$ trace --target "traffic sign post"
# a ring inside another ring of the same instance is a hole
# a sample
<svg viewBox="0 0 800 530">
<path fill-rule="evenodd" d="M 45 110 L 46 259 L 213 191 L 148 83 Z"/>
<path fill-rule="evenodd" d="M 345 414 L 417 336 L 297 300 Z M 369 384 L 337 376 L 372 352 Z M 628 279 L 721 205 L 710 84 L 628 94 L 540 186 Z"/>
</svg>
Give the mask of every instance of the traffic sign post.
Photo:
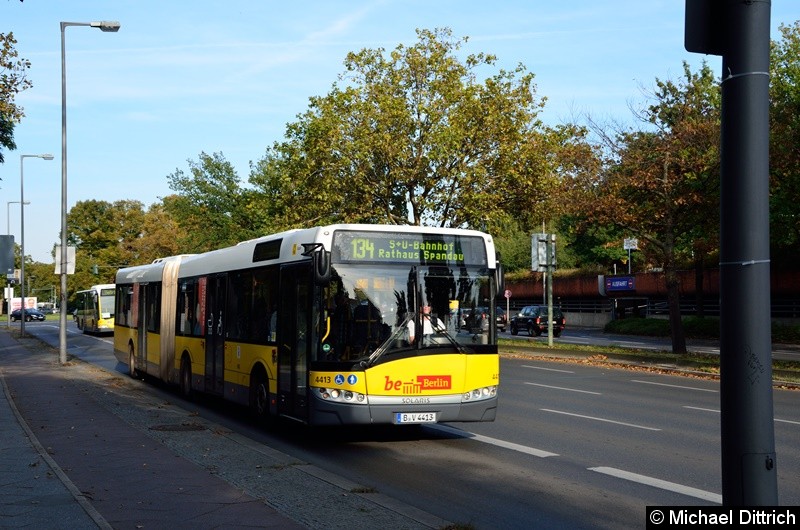
<svg viewBox="0 0 800 530">
<path fill-rule="evenodd" d="M 510 299 L 512 295 L 512 294 L 511 290 L 507 289 L 506 289 L 504 293 L 504 296 L 506 300 L 506 322 L 507 326 L 509 324 L 510 316 Z"/>
<path fill-rule="evenodd" d="M 627 250 L 628 258 L 628 274 L 631 275 L 631 250 L 638 250 L 638 239 L 632 238 L 624 238 L 624 249 Z"/>
</svg>

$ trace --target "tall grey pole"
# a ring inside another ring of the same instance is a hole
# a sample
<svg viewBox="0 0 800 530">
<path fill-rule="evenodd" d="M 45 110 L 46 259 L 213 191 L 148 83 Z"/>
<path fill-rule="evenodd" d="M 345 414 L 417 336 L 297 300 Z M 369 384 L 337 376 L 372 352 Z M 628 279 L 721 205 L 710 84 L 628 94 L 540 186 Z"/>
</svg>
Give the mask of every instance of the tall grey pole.
<svg viewBox="0 0 800 530">
<path fill-rule="evenodd" d="M 722 68 L 720 279 L 720 329 L 722 476 L 723 505 L 778 505 L 772 391 L 769 207 L 769 41 L 770 1 L 726 1 L 721 23 L 725 28 Z M 748 314 L 749 325 L 741 326 L 742 311 Z"/>
<path fill-rule="evenodd" d="M 24 243 L 25 239 L 24 224 L 24 205 L 28 204 L 24 199 L 24 158 L 40 158 L 51 161 L 54 157 L 50 154 L 30 155 L 20 155 L 20 203 L 21 207 L 20 220 L 20 254 L 21 258 L 20 263 L 21 313 L 20 324 L 20 335 L 25 336 L 26 304 L 25 298 L 26 296 L 25 287 L 25 250 Z"/>
<path fill-rule="evenodd" d="M 24 270 L 25 272 L 24 227 L 24 173 L 23 169 L 24 163 L 24 159 L 29 155 L 20 155 L 20 206 L 21 210 L 20 217 L 20 290 L 21 294 L 20 317 L 20 336 L 24 338 L 25 332 L 26 302 L 25 299 L 25 287 L 24 283 L 25 277 Z"/>
<path fill-rule="evenodd" d="M 62 106 L 62 143 L 61 194 L 61 240 L 60 257 L 55 258 L 60 260 L 60 291 L 59 358 L 62 365 L 67 363 L 67 335 L 66 331 L 67 321 L 67 268 L 68 264 L 67 209 L 67 128 L 66 105 L 66 72 L 65 49 L 65 28 L 69 26 L 85 26 L 97 28 L 104 32 L 117 32 L 121 25 L 116 21 L 68 22 L 61 21 L 60 26 L 61 48 L 61 84 Z"/>
<path fill-rule="evenodd" d="M 548 322 L 547 326 L 548 338 L 548 346 L 553 347 L 553 276 L 555 265 L 555 234 L 545 234 L 546 240 L 546 262 L 547 288 L 546 292 L 547 298 L 547 314 Z"/>
<path fill-rule="evenodd" d="M 774 506 L 778 504 L 772 392 L 772 367 L 769 234 L 769 30 L 771 4 L 769 0 L 686 0 L 686 23 L 685 46 L 688 51 L 722 56 L 721 169 L 720 211 L 720 316 L 721 452 L 723 504 L 737 506 Z M 743 312 L 748 314 L 748 326 L 740 325 Z"/>
<path fill-rule="evenodd" d="M 67 267 L 68 263 L 67 238 L 67 224 L 66 220 L 67 206 L 67 127 L 66 104 L 66 74 L 65 51 L 65 28 L 68 24 L 62 21 L 60 25 L 61 47 L 61 76 L 62 122 L 61 177 L 61 213 L 60 256 L 56 257 L 60 262 L 59 325 L 59 360 L 62 365 L 67 363 L 67 339 L 66 335 L 67 317 Z"/>
</svg>

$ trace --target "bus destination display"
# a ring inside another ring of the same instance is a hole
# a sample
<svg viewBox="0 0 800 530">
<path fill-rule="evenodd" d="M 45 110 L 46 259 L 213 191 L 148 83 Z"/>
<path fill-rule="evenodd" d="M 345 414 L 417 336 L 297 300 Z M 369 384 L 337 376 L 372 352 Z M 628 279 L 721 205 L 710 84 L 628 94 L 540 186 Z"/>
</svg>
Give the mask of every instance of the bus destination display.
<svg viewBox="0 0 800 530">
<path fill-rule="evenodd" d="M 455 236 L 439 234 L 434 237 L 425 234 L 347 231 L 337 231 L 334 235 L 332 252 L 334 262 L 377 262 L 408 263 L 435 265 L 480 265 L 485 266 L 487 262 L 484 243 L 481 238 L 468 236 Z"/>
</svg>

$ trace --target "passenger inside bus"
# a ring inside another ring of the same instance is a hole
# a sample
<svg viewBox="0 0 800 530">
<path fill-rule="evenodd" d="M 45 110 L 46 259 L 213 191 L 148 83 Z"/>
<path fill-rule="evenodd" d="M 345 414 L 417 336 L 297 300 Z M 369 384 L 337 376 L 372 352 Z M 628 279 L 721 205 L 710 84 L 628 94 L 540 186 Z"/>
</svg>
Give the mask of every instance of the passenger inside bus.
<svg viewBox="0 0 800 530">
<path fill-rule="evenodd" d="M 273 302 L 272 306 L 273 308 L 270 314 L 269 320 L 268 333 L 268 341 L 272 342 L 276 342 L 277 328 L 277 319 L 278 315 L 277 304 Z"/>
<path fill-rule="evenodd" d="M 423 343 L 430 342 L 435 334 L 440 334 L 445 332 L 445 325 L 438 317 L 431 314 L 431 307 L 426 305 L 422 307 L 421 317 L 422 325 L 422 337 Z M 413 344 L 416 339 L 416 325 L 413 319 L 410 319 L 407 325 L 409 342 Z"/>
</svg>

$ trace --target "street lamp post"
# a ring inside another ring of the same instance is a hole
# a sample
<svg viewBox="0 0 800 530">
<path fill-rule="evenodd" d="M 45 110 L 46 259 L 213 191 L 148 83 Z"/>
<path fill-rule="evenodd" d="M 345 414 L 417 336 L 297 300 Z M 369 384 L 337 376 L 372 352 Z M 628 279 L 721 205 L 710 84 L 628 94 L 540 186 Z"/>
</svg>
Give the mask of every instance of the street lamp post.
<svg viewBox="0 0 800 530">
<path fill-rule="evenodd" d="M 10 228 L 10 204 L 19 204 L 19 201 L 7 201 L 7 235 L 9 236 L 11 235 Z M 7 328 L 10 329 L 11 325 L 10 315 L 11 311 L 11 298 L 13 298 L 13 285 L 12 287 L 12 296 L 8 296 L 7 309 Z M 25 201 L 25 204 L 30 204 L 30 201 Z"/>
<path fill-rule="evenodd" d="M 119 30 L 121 23 L 114 21 L 84 22 L 62 22 L 60 24 L 61 48 L 61 67 L 62 81 L 61 85 L 62 99 L 62 166 L 61 220 L 60 278 L 60 323 L 59 327 L 60 363 L 65 365 L 67 361 L 66 327 L 67 323 L 67 266 L 68 262 L 67 239 L 67 131 L 66 104 L 66 79 L 65 46 L 65 28 L 69 26 L 86 26 L 99 28 L 102 32 L 115 32 Z"/>
<path fill-rule="evenodd" d="M 24 158 L 40 158 L 46 160 L 53 160 L 54 156 L 50 154 L 26 155 L 24 154 L 20 156 L 20 202 L 21 206 L 20 223 L 20 243 L 21 249 L 20 254 L 21 258 L 20 277 L 21 307 L 20 330 L 21 337 L 25 335 L 25 293 L 24 272 L 25 256 L 24 243 L 25 239 L 24 224 L 24 205 L 26 204 L 24 200 Z"/>
<path fill-rule="evenodd" d="M 7 235 L 11 236 L 10 227 L 10 204 L 18 204 L 21 202 L 19 201 L 7 201 Z M 29 205 L 30 203 L 29 201 L 25 201 L 25 205 Z"/>
</svg>

